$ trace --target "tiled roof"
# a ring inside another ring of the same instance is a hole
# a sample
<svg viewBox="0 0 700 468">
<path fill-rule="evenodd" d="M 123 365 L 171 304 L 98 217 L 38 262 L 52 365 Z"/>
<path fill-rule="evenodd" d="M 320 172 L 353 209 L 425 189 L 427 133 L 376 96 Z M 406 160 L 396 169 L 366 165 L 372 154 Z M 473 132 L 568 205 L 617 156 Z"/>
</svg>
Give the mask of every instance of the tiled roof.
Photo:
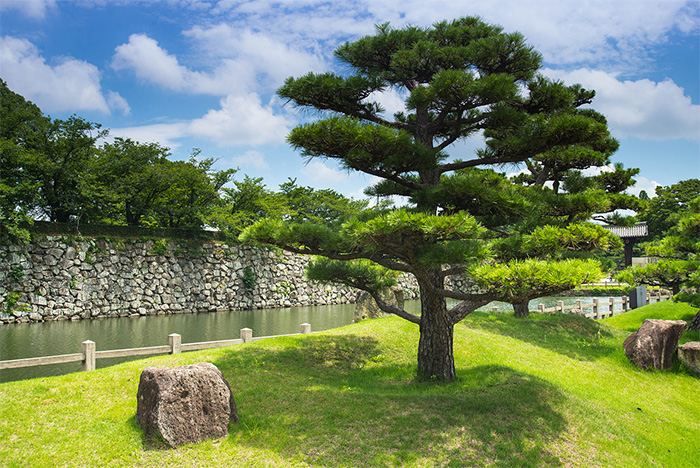
<svg viewBox="0 0 700 468">
<path fill-rule="evenodd" d="M 610 231 L 614 234 L 621 238 L 642 237 L 646 237 L 648 234 L 648 227 L 646 223 L 640 223 L 633 226 L 602 226 L 606 229 Z"/>
</svg>

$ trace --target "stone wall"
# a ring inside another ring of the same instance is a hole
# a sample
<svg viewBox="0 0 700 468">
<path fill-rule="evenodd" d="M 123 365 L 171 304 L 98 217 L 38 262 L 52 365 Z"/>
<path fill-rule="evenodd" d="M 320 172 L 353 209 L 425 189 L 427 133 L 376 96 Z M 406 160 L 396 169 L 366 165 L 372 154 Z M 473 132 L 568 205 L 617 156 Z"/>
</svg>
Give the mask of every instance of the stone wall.
<svg viewBox="0 0 700 468">
<path fill-rule="evenodd" d="M 351 288 L 310 283 L 305 279 L 304 270 L 309 258 L 280 251 L 213 242 L 150 240 L 146 241 L 93 239 L 64 236 L 46 236 L 29 245 L 0 247 L 0 319 L 1 323 L 143 315 L 208 312 L 213 311 L 346 303 L 354 302 L 357 292 Z M 408 297 L 416 297 L 417 289 L 414 282 L 403 280 Z"/>
</svg>

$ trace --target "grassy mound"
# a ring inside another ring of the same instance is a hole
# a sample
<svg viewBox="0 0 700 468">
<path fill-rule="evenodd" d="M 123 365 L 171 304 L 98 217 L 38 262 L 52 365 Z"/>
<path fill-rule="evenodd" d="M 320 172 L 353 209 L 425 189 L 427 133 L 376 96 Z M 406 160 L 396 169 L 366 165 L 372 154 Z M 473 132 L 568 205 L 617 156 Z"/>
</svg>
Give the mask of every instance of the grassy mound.
<svg viewBox="0 0 700 468">
<path fill-rule="evenodd" d="M 535 314 L 526 320 L 513 318 L 511 313 L 478 312 L 470 316 L 455 328 L 455 356 L 459 381 L 448 385 L 414 382 L 418 327 L 397 318 L 378 319 L 318 334 L 273 339 L 232 347 L 135 361 L 86 373 L 0 384 L 0 465 L 12 467 L 47 466 L 260 466 L 376 467 L 403 466 L 475 466 L 688 467 L 700 460 L 700 384 L 681 368 L 670 372 L 643 372 L 629 364 L 620 347 L 628 332 L 579 317 Z M 142 367 L 181 365 L 208 360 L 219 367 L 232 386 L 242 422 L 231 426 L 229 437 L 171 450 L 144 436 L 135 421 L 137 385 Z"/>
<path fill-rule="evenodd" d="M 686 303 L 680 302 L 675 302 L 670 300 L 656 303 L 602 320 L 600 321 L 608 326 L 631 332 L 635 331 L 641 326 L 645 319 L 678 320 L 684 320 L 688 322 L 695 316 L 698 310 Z M 696 331 L 691 331 L 684 334 L 681 338 L 681 343 L 692 341 L 700 341 L 700 334 Z"/>
</svg>

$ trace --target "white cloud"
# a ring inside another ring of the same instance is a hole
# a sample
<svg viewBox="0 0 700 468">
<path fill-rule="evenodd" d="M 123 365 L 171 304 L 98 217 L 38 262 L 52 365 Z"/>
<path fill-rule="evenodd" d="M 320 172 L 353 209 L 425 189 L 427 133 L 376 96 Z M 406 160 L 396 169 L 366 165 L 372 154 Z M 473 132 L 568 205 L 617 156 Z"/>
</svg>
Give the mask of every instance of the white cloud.
<svg viewBox="0 0 700 468">
<path fill-rule="evenodd" d="M 268 163 L 266 162 L 264 154 L 258 151 L 252 150 L 244 153 L 244 154 L 233 157 L 231 161 L 232 165 L 252 168 L 259 169 L 268 169 L 269 167 Z"/>
<path fill-rule="evenodd" d="M 47 64 L 35 46 L 27 40 L 6 36 L 0 39 L 0 66 L 2 77 L 12 90 L 34 102 L 45 112 L 92 110 L 109 113 L 110 108 L 103 94 L 100 83 L 100 72 L 94 65 L 69 57 L 63 57 L 54 65 Z M 120 103 L 112 99 L 113 103 L 124 109 L 125 101 Z"/>
<path fill-rule="evenodd" d="M 177 58 L 158 45 L 157 41 L 143 34 L 134 34 L 129 37 L 129 42 L 116 47 L 111 66 L 116 70 L 130 70 L 142 81 L 175 91 L 197 94 L 224 95 L 239 90 L 246 91 L 254 80 L 254 76 L 252 72 L 229 60 L 222 60 L 213 72 L 209 73 L 194 71 L 180 64 Z"/>
<path fill-rule="evenodd" d="M 143 34 L 132 34 L 129 38 L 129 42 L 116 47 L 111 66 L 117 71 L 124 70 L 133 71 L 138 78 L 144 82 L 151 83 L 175 91 L 182 92 L 221 95 L 235 90 L 241 78 L 247 83 L 252 80 L 250 73 L 230 61 L 223 61 L 213 73 L 206 73 L 191 70 L 179 63 L 178 59 L 159 46 L 157 41 Z"/>
<path fill-rule="evenodd" d="M 280 86 L 286 77 L 326 68 L 323 60 L 312 53 L 297 49 L 265 34 L 223 24 L 209 28 L 197 27 L 183 33 L 196 41 L 198 62 L 210 62 L 213 66 L 203 72 L 181 64 L 177 56 L 171 54 L 153 39 L 143 34 L 132 34 L 127 43 L 116 46 L 111 67 L 116 70 L 130 70 L 142 81 L 175 91 L 196 94 L 223 95 L 237 94 L 242 95 L 264 89 L 270 91 Z"/>
<path fill-rule="evenodd" d="M 348 177 L 345 173 L 331 168 L 318 159 L 313 159 L 306 164 L 301 171 L 302 176 L 303 175 L 313 182 L 322 184 L 325 186 L 346 181 Z"/>
<path fill-rule="evenodd" d="M 229 96 L 221 100 L 221 107 L 217 110 L 211 110 L 204 116 L 191 122 L 188 127 L 188 133 L 193 136 L 204 137 L 222 146 L 261 145 L 267 143 L 282 143 L 292 123 L 283 116 L 275 114 L 271 106 L 263 106 L 258 95 L 252 94 L 245 96 Z"/>
<path fill-rule="evenodd" d="M 295 40 L 283 41 L 272 32 L 253 31 L 246 28 L 240 28 L 230 24 L 220 24 L 209 28 L 197 27 L 183 33 L 197 41 L 197 47 L 203 51 L 207 57 L 212 57 L 218 60 L 227 59 L 241 64 L 242 68 L 254 70 L 254 75 L 261 79 L 265 80 L 266 84 L 273 87 L 279 86 L 286 77 L 304 74 L 310 71 L 321 71 L 327 68 L 326 62 L 312 50 L 308 51 L 299 46 L 299 42 Z"/>
<path fill-rule="evenodd" d="M 129 42 L 116 47 L 112 65 L 115 70 L 129 69 L 134 71 L 137 77 L 145 81 L 149 81 L 174 90 L 182 90 L 186 87 L 188 71 L 185 67 L 179 65 L 177 59 L 159 47 L 156 41 L 142 34 L 132 34 L 129 38 Z"/>
<path fill-rule="evenodd" d="M 132 127 L 114 128 L 110 129 L 109 139 L 116 137 L 128 138 L 143 143 L 157 143 L 164 147 L 175 149 L 181 146 L 177 139 L 188 136 L 186 134 L 188 123 L 179 122 L 177 123 L 167 123 L 139 126 Z"/>
<path fill-rule="evenodd" d="M 385 111 L 384 114 L 384 118 L 393 119 L 393 115 L 398 112 L 406 112 L 405 100 L 395 89 L 391 88 L 380 92 L 373 92 L 365 101 L 378 103 Z"/>
<path fill-rule="evenodd" d="M 684 90 L 669 79 L 659 82 L 644 79 L 636 81 L 619 80 L 616 74 L 587 69 L 580 69 L 569 72 L 552 70 L 545 70 L 545 74 L 553 78 L 560 79 L 567 84 L 581 83 L 584 87 L 597 91 L 592 107 L 606 116 L 613 135 L 618 138 L 634 137 L 645 140 L 696 139 L 700 136 L 700 105 L 692 104 L 690 96 L 685 95 Z"/>
<path fill-rule="evenodd" d="M 633 68 L 649 61 L 648 44 L 665 44 L 670 33 L 677 30 L 687 34 L 700 30 L 700 7 L 696 0 L 589 0 L 585 2 L 542 0 L 470 0 L 467 5 L 464 1 L 446 0 L 361 0 L 330 3 L 324 0 L 279 1 L 275 0 L 220 0 L 213 12 L 227 14 L 243 27 L 281 37 L 285 44 L 293 40 L 309 44 L 315 41 L 345 40 L 372 33 L 374 24 L 390 21 L 395 28 L 410 24 L 426 27 L 436 22 L 469 15 L 482 17 L 485 22 L 502 25 L 506 32 L 519 31 L 525 35 L 528 42 L 541 52 L 548 63 L 567 64 L 608 64 L 612 62 L 624 62 Z"/>
<path fill-rule="evenodd" d="M 45 17 L 48 11 L 56 9 L 56 0 L 2 0 L 0 3 L 0 11 L 9 10 L 17 10 L 30 17 L 37 19 L 41 19 Z"/>
<path fill-rule="evenodd" d="M 649 197 L 652 198 L 656 196 L 656 188 L 663 185 L 653 180 L 650 180 L 645 177 L 638 176 L 635 177 L 636 183 L 634 186 L 627 189 L 626 192 L 633 195 L 638 196 L 642 190 L 646 192 Z"/>
<path fill-rule="evenodd" d="M 141 142 L 156 142 L 170 148 L 176 148 L 180 146 L 179 140 L 186 138 L 203 138 L 223 147 L 258 146 L 270 143 L 275 144 L 283 142 L 291 123 L 285 116 L 275 114 L 271 106 L 262 105 L 259 96 L 254 94 L 245 96 L 228 96 L 220 101 L 220 109 L 210 110 L 203 116 L 193 120 L 114 129 L 110 132 L 116 136 L 128 137 Z"/>
<path fill-rule="evenodd" d="M 125 115 L 129 115 L 131 110 L 128 103 L 119 93 L 110 91 L 107 97 L 107 102 L 110 108 L 111 109 L 120 111 Z"/>
<path fill-rule="evenodd" d="M 686 33 L 700 30 L 700 19 L 698 3 L 694 0 L 590 0 L 585 2 L 573 1 L 531 0 L 471 0 L 466 7 L 463 1 L 437 0 L 429 2 L 422 0 L 387 0 L 380 2 L 365 0 L 367 9 L 373 17 L 399 26 L 408 23 L 424 26 L 428 26 L 437 21 L 469 15 L 480 16 L 485 22 L 502 25 L 506 32 L 519 31 L 542 54 L 547 62 L 561 64 L 588 64 L 621 61 L 636 66 L 648 59 L 647 46 L 651 43 L 661 44 L 667 41 L 669 33 L 677 29 Z"/>
</svg>

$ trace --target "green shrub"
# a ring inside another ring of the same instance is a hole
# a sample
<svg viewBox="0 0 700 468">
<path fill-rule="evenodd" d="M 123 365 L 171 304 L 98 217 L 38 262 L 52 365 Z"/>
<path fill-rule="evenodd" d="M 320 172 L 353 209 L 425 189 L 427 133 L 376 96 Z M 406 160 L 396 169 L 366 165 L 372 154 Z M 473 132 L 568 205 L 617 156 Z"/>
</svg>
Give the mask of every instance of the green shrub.
<svg viewBox="0 0 700 468">
<path fill-rule="evenodd" d="M 253 269 L 250 266 L 244 267 L 242 279 L 244 286 L 247 290 L 253 290 L 257 283 L 257 276 Z"/>
</svg>

